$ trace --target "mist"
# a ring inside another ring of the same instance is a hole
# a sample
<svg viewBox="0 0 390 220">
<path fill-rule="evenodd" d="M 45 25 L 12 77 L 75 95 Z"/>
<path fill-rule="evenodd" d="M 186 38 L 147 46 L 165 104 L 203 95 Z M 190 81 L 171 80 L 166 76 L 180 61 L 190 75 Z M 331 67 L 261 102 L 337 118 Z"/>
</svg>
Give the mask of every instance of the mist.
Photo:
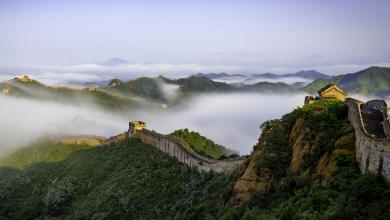
<svg viewBox="0 0 390 220">
<path fill-rule="evenodd" d="M 0 95 L 0 120 L 3 124 L 0 128 L 0 156 L 11 152 L 27 145 L 46 133 L 48 124 L 55 123 L 64 124 L 73 120 L 76 116 L 81 115 L 85 121 L 97 122 L 97 126 L 87 128 L 82 131 L 82 135 L 93 135 L 102 136 L 107 138 L 128 131 L 128 121 L 142 121 L 147 123 L 147 128 L 163 134 L 168 134 L 178 129 L 187 128 L 191 131 L 195 131 L 219 144 L 231 149 L 237 150 L 242 154 L 249 154 L 260 135 L 259 125 L 267 120 L 279 118 L 294 108 L 303 104 L 304 96 L 245 94 L 208 94 L 206 95 L 198 95 L 190 100 L 184 109 L 169 109 L 165 111 L 150 111 L 143 109 L 126 112 L 120 115 L 89 107 L 78 107 L 49 102 L 14 98 L 4 95 Z"/>
<path fill-rule="evenodd" d="M 224 82 L 228 84 L 241 82 L 247 85 L 251 85 L 255 84 L 259 82 L 266 82 L 275 83 L 282 82 L 286 84 L 292 84 L 298 82 L 304 82 L 305 84 L 306 85 L 314 81 L 312 80 L 299 77 L 283 77 L 275 79 L 265 78 L 258 78 L 242 77 L 238 76 L 236 77 L 223 77 L 215 79 L 213 79 L 213 81 L 222 82 Z"/>
<path fill-rule="evenodd" d="M 123 80 L 134 79 L 140 77 L 158 77 L 160 74 L 169 79 L 175 79 L 184 78 L 199 73 L 218 73 L 225 72 L 229 74 L 241 74 L 245 75 L 258 74 L 268 72 L 276 74 L 282 74 L 298 72 L 302 70 L 315 70 L 328 75 L 336 75 L 341 74 L 354 73 L 373 66 L 390 67 L 390 63 L 375 63 L 363 65 L 345 65 L 323 66 L 316 66 L 308 68 L 296 68 L 283 66 L 267 67 L 255 65 L 248 66 L 232 65 L 207 65 L 191 63 L 187 64 L 155 63 L 146 65 L 139 63 L 116 66 L 115 67 L 101 66 L 94 64 L 74 65 L 70 66 L 54 65 L 38 65 L 16 64 L 0 64 L 0 82 L 17 77 L 21 78 L 25 75 L 42 83 L 53 86 L 61 82 L 95 82 L 112 79 L 116 77 Z M 275 80 L 288 83 L 292 79 L 283 79 Z M 304 83 L 301 79 L 297 79 Z M 228 80 L 226 79 L 218 79 L 221 80 Z"/>
</svg>

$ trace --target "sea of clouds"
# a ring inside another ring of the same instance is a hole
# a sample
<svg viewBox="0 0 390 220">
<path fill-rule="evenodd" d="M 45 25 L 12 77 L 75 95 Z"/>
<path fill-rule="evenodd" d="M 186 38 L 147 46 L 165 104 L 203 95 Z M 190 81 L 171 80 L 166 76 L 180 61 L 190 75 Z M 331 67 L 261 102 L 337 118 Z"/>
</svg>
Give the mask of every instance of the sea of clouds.
<svg viewBox="0 0 390 220">
<path fill-rule="evenodd" d="M 156 63 L 144 64 L 137 63 L 133 64 L 124 64 L 113 67 L 107 66 L 101 66 L 94 64 L 72 65 L 62 66 L 64 65 L 37 65 L 15 64 L 0 64 L 0 82 L 11 79 L 15 77 L 22 77 L 26 75 L 47 85 L 53 85 L 60 82 L 87 82 L 107 80 L 115 77 L 126 80 L 141 77 L 155 77 L 162 75 L 170 79 L 175 79 L 182 78 L 199 73 L 218 73 L 225 72 L 229 74 L 242 74 L 248 76 L 254 74 L 271 73 L 278 74 L 295 73 L 304 69 L 299 68 L 277 67 L 268 68 L 259 66 L 240 66 L 218 65 L 186 64 Z M 329 75 L 335 75 L 353 73 L 367 68 L 373 66 L 390 67 L 390 63 L 378 63 L 380 64 L 360 65 L 344 65 L 320 66 L 303 70 L 313 70 Z M 283 82 L 289 79 L 279 79 L 279 81 Z M 271 82 L 272 80 L 263 79 Z M 288 82 L 292 82 L 290 78 Z M 305 82 L 300 79 L 301 82 Z"/>
<path fill-rule="evenodd" d="M 210 94 L 195 96 L 184 109 L 157 111 L 136 110 L 127 112 L 120 116 L 95 108 L 71 106 L 56 103 L 14 98 L 4 95 L 0 95 L 0 119 L 2 126 L 0 126 L 0 156 L 27 145 L 46 132 L 48 123 L 67 123 L 79 115 L 83 116 L 86 121 L 98 122 L 98 126 L 84 130 L 82 134 L 96 135 L 108 137 L 122 133 L 128 129 L 128 122 L 139 120 L 146 122 L 148 129 L 164 134 L 168 134 L 178 129 L 187 128 L 191 131 L 196 131 L 217 143 L 238 151 L 242 154 L 249 154 L 260 135 L 259 125 L 268 119 L 276 119 L 289 112 L 294 108 L 303 104 L 303 97 L 297 95 L 293 96 L 249 94 Z"/>
<path fill-rule="evenodd" d="M 115 115 L 97 108 L 72 106 L 49 102 L 13 98 L 0 93 L 0 156 L 25 146 L 46 132 L 48 123 L 65 123 L 80 115 L 84 117 L 86 121 L 93 121 L 100 125 L 83 131 L 83 134 L 96 135 L 108 137 L 122 133 L 128 129 L 128 122 L 141 120 L 147 123 L 147 128 L 163 134 L 167 134 L 179 129 L 187 128 L 191 131 L 196 131 L 219 144 L 238 151 L 242 154 L 249 154 L 260 135 L 259 127 L 265 120 L 278 119 L 283 115 L 290 112 L 298 106 L 302 106 L 304 101 L 304 95 L 236 94 L 206 94 L 198 95 L 189 101 L 185 108 L 179 109 L 168 109 L 164 111 L 155 111 L 137 110 L 126 112 L 122 115 Z M 16 65 L 0 65 L 0 81 L 28 75 L 33 79 L 49 84 L 71 81 L 95 81 L 111 79 L 115 76 L 119 78 L 132 79 L 142 76 L 154 77 L 162 74 L 169 78 L 181 78 L 200 72 L 223 72 L 244 74 L 242 67 L 209 66 L 190 64 L 177 65 L 169 64 L 136 64 L 111 67 L 104 67 L 92 64 L 73 66 L 38 66 Z M 167 97 L 177 99 L 177 87 L 160 84 L 162 90 Z M 351 96 L 364 102 L 377 97 Z M 362 66 L 355 67 L 356 71 L 363 70 Z M 273 72 L 269 69 L 262 72 Z M 262 70 L 257 69 L 257 73 Z"/>
</svg>

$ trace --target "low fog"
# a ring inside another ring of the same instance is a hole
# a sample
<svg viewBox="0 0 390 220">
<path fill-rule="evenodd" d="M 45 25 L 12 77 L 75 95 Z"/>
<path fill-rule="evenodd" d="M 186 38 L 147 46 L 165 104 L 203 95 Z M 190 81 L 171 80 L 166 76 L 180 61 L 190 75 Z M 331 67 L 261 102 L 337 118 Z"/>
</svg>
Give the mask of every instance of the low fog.
<svg viewBox="0 0 390 220">
<path fill-rule="evenodd" d="M 112 79 L 116 77 L 123 80 L 134 79 L 140 77 L 156 77 L 160 75 L 172 79 L 184 78 L 199 73 L 209 73 L 214 72 L 216 73 L 225 72 L 229 74 L 242 74 L 248 76 L 255 74 L 259 74 L 268 72 L 276 74 L 282 74 L 298 72 L 302 70 L 315 70 L 328 75 L 337 75 L 341 74 L 354 73 L 373 66 L 389 67 L 390 63 L 375 63 L 364 65 L 345 65 L 323 66 L 317 66 L 308 68 L 276 67 L 264 67 L 256 65 L 252 66 L 214 65 L 207 65 L 191 63 L 187 64 L 156 63 L 144 65 L 140 63 L 120 65 L 113 67 L 90 64 L 66 66 L 56 65 L 38 65 L 16 64 L 0 64 L 0 82 L 18 77 L 20 78 L 26 75 L 47 85 L 54 85 L 61 82 L 95 82 Z M 290 79 L 282 79 L 282 82 L 291 82 Z"/>
<path fill-rule="evenodd" d="M 259 125 L 266 120 L 279 118 L 284 114 L 289 112 L 295 107 L 302 105 L 304 96 L 291 96 L 248 94 L 211 94 L 194 96 L 186 108 L 179 110 L 157 111 L 152 112 L 143 110 L 128 112 L 123 116 L 117 116 L 105 111 L 84 107 L 67 106 L 60 104 L 22 99 L 18 99 L 0 95 L 0 120 L 3 124 L 0 128 L 0 156 L 25 146 L 46 132 L 48 124 L 59 123 L 64 124 L 73 120 L 76 116 L 81 115 L 85 121 L 94 122 L 99 125 L 82 130 L 82 134 L 103 136 L 107 138 L 122 133 L 127 130 L 129 121 L 141 120 L 147 123 L 147 128 L 163 134 L 168 134 L 178 129 L 187 128 L 192 131 L 196 131 L 217 143 L 238 151 L 242 154 L 249 154 L 260 135 Z"/>
<path fill-rule="evenodd" d="M 213 81 L 222 82 L 224 82 L 228 84 L 235 83 L 239 83 L 239 82 L 243 83 L 247 85 L 251 85 L 255 84 L 259 82 L 266 82 L 275 83 L 282 82 L 286 84 L 292 84 L 298 82 L 303 82 L 305 86 L 306 85 L 312 82 L 313 80 L 303 78 L 299 77 L 283 77 L 275 79 L 265 78 L 259 78 L 243 77 L 238 76 L 234 77 L 223 77 L 215 79 L 213 79 Z"/>
</svg>

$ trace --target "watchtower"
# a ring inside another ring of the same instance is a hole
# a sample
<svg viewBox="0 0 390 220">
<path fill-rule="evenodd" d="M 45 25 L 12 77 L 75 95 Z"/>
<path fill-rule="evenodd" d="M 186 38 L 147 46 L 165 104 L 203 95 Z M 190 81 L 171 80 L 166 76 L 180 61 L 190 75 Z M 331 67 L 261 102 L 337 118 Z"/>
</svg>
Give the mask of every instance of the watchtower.
<svg viewBox="0 0 390 220">
<path fill-rule="evenodd" d="M 132 121 L 134 122 L 129 122 L 129 134 L 130 132 L 129 137 L 131 134 L 135 134 L 136 132 L 136 130 L 141 130 L 145 128 L 146 130 L 146 123 L 139 121 Z"/>
<path fill-rule="evenodd" d="M 28 76 L 26 75 L 20 80 L 23 82 L 29 82 L 30 80 Z"/>
</svg>

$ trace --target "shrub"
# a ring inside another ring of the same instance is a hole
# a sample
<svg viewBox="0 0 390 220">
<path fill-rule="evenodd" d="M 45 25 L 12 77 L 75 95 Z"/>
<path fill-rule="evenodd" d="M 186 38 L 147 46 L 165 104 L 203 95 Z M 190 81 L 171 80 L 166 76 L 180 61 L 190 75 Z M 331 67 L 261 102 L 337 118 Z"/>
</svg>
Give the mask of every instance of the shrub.
<svg viewBox="0 0 390 220">
<path fill-rule="evenodd" d="M 69 177 L 62 180 L 60 181 L 56 187 L 50 188 L 49 189 L 47 194 L 44 198 L 43 201 L 45 205 L 46 209 L 45 209 L 47 212 L 53 209 L 55 209 L 65 201 L 76 193 L 75 190 L 75 186 L 74 188 L 73 183 L 77 181 L 77 179 L 73 177 Z"/>
</svg>

